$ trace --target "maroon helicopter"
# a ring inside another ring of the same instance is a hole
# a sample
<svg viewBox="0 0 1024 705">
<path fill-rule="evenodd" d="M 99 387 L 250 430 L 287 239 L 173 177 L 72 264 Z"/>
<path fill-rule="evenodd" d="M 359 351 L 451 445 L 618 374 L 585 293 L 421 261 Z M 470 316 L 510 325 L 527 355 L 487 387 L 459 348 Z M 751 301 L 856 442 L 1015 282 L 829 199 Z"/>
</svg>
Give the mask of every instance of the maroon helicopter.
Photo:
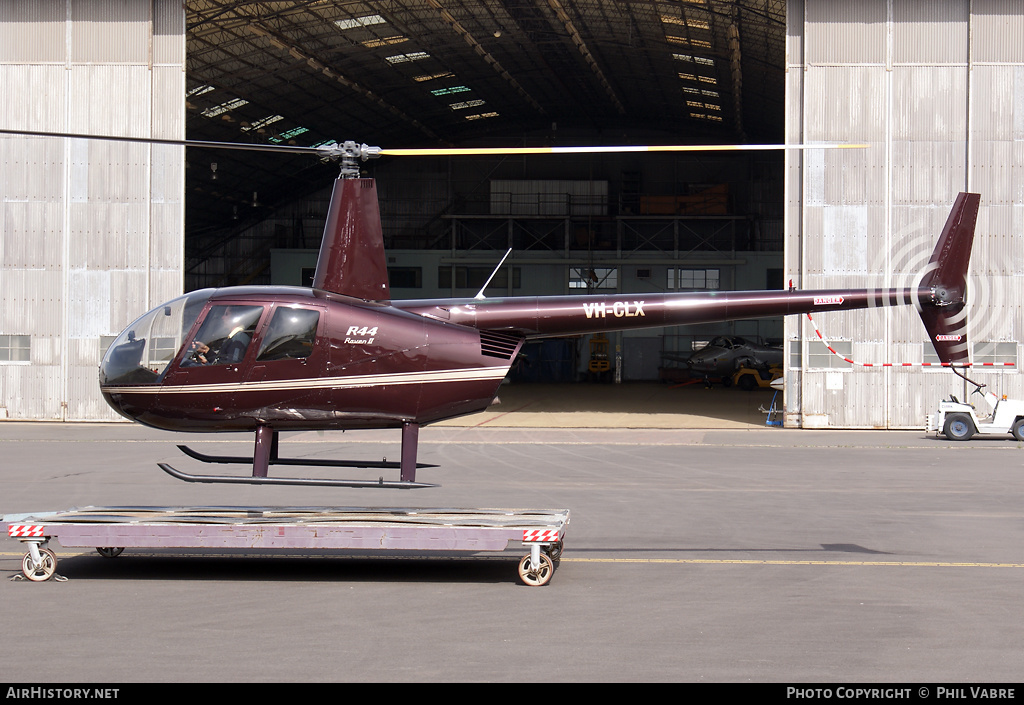
<svg viewBox="0 0 1024 705">
<path fill-rule="evenodd" d="M 135 138 L 147 142 L 314 153 L 339 158 L 343 166 L 334 187 L 312 287 L 232 287 L 194 291 L 151 310 L 129 325 L 108 348 L 100 366 L 99 383 L 106 402 L 120 414 L 149 426 L 176 431 L 255 432 L 254 457 L 208 456 L 180 446 L 189 455 L 203 462 L 252 464 L 252 476 L 192 475 L 160 463 L 164 471 L 191 482 L 410 488 L 432 486 L 416 481 L 418 431 L 422 425 L 487 409 L 526 339 L 882 306 L 915 305 L 943 364 L 956 367 L 968 364 L 965 307 L 966 276 L 980 199 L 977 194 L 959 194 L 920 282 L 912 288 L 760 291 L 585 295 L 391 301 L 375 181 L 360 177 L 359 161 L 383 154 L 428 154 L 432 150 L 383 150 L 352 142 L 313 148 Z M 287 459 L 279 456 L 279 433 L 285 431 L 401 428 L 401 462 Z M 268 477 L 270 464 L 398 468 L 399 481 Z M 493 152 L 546 153 L 584 151 L 588 148 L 519 148 L 515 150 L 444 150 L 444 154 Z M 655 150 L 647 147 L 601 147 L 596 151 Z M 719 147 L 660 147 L 674 152 Z M 97 138 L 91 135 L 60 134 L 65 137 Z"/>
</svg>

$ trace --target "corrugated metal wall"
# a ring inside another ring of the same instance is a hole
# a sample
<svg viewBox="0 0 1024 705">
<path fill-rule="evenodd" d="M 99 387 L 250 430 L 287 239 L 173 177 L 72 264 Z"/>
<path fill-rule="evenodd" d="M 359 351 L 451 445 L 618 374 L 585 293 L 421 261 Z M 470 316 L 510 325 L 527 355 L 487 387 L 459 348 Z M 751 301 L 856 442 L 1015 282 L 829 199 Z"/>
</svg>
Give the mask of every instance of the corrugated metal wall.
<svg viewBox="0 0 1024 705">
<path fill-rule="evenodd" d="M 791 0 L 788 6 L 787 141 L 839 140 L 868 143 L 869 150 L 790 154 L 786 168 L 787 206 L 786 274 L 805 288 L 908 286 L 927 259 L 958 191 L 981 192 L 982 200 L 971 271 L 969 338 L 975 345 L 989 341 L 1011 342 L 1021 363 L 1020 341 L 1024 332 L 1024 253 L 1024 0 L 859 0 L 837 4 L 828 0 Z M 789 317 L 785 333 L 798 353 L 787 360 L 787 424 L 805 426 L 919 428 L 943 396 L 963 393 L 963 383 L 947 371 L 849 368 L 828 370 L 811 366 L 807 351 L 821 344 L 806 318 Z M 826 338 L 852 343 L 853 359 L 865 362 L 922 362 L 930 350 L 923 327 L 912 308 L 821 314 L 815 319 Z M 1005 373 L 975 370 L 971 376 L 1010 396 L 1024 397 L 1023 377 L 1015 370 Z"/>
<path fill-rule="evenodd" d="M 30 362 L 0 362 L 0 418 L 48 420 L 104 420 L 118 418 L 98 395 L 97 370 L 104 336 L 113 336 L 150 307 L 179 294 L 182 288 L 184 148 L 49 138 L 2 137 L 0 149 L 0 336 L 30 336 Z M 4 128 L 184 139 L 184 9 L 178 0 L 69 0 L 65 2 L 7 1 L 0 5 L 0 123 Z"/>
</svg>

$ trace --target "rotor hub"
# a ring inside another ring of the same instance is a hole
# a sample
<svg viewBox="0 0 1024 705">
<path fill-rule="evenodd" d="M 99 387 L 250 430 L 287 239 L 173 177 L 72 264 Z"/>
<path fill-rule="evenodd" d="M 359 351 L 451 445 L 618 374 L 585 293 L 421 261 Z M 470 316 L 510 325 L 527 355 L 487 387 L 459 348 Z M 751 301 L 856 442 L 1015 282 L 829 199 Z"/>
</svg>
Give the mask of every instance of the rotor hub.
<svg viewBox="0 0 1024 705">
<path fill-rule="evenodd" d="M 962 299 L 958 290 L 941 285 L 931 287 L 931 297 L 934 304 L 938 306 L 947 306 L 960 303 Z"/>
<path fill-rule="evenodd" d="M 371 147 L 364 143 L 360 145 L 353 141 L 346 141 L 340 144 L 336 142 L 320 146 L 316 150 L 321 157 L 333 160 L 341 160 L 341 178 L 358 178 L 360 174 L 360 162 L 379 157 L 381 152 L 381 147 Z"/>
</svg>

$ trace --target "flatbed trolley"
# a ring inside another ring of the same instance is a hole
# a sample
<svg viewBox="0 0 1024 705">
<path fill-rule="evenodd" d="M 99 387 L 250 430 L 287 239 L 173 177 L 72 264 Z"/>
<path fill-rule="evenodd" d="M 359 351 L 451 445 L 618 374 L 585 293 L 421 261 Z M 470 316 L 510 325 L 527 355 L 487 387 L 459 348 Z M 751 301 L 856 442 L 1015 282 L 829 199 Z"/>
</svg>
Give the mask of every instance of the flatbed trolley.
<svg viewBox="0 0 1024 705">
<path fill-rule="evenodd" d="M 543 586 L 550 581 L 561 554 L 565 530 L 569 522 L 569 510 L 321 507 L 87 507 L 60 511 L 0 516 L 0 530 L 28 546 L 22 564 L 23 575 L 31 581 L 46 581 L 56 573 L 57 557 L 46 545 L 54 538 L 65 548 L 95 548 L 102 556 L 114 558 L 127 548 L 262 549 L 357 550 L 445 552 L 501 552 L 521 546 L 530 550 L 518 563 L 519 578 L 528 586 Z"/>
</svg>

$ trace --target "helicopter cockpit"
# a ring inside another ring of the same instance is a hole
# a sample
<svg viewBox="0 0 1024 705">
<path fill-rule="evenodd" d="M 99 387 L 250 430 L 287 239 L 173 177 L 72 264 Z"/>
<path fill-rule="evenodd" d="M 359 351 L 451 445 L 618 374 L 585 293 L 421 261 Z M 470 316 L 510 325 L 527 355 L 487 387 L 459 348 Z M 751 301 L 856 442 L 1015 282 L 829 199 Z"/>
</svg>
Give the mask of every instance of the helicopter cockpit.
<svg viewBox="0 0 1024 705">
<path fill-rule="evenodd" d="M 216 289 L 204 289 L 195 291 L 166 303 L 146 313 L 126 328 L 108 348 L 100 365 L 100 386 L 127 384 L 155 384 L 159 382 L 203 308 Z"/>
<path fill-rule="evenodd" d="M 184 295 L 146 313 L 126 328 L 108 348 L 100 365 L 100 386 L 160 384 L 168 373 L 172 362 L 181 355 L 175 369 L 236 366 L 246 357 L 265 309 L 264 305 L 229 303 L 206 306 L 216 289 L 203 289 Z M 265 363 L 286 360 L 306 361 L 313 353 L 320 314 L 320 309 L 295 306 L 277 306 L 261 335 L 256 361 Z M 206 313 L 193 337 L 188 335 L 205 309 Z"/>
</svg>

